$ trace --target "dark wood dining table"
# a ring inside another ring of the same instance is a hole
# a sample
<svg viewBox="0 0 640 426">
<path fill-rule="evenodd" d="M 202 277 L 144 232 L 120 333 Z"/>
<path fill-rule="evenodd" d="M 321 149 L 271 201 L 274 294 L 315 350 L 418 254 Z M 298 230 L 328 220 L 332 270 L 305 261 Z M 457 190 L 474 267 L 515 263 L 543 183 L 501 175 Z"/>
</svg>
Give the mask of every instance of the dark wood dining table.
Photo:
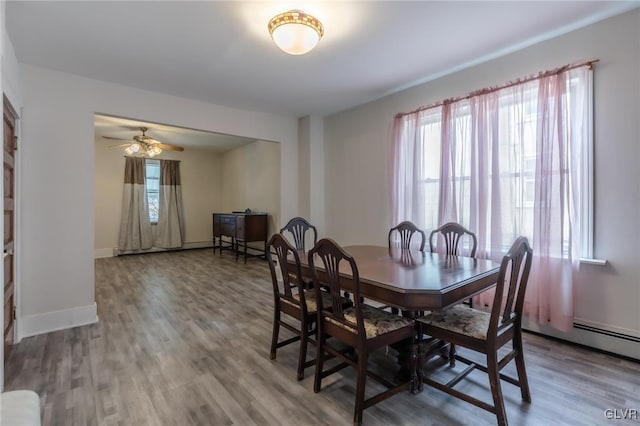
<svg viewBox="0 0 640 426">
<path fill-rule="evenodd" d="M 441 254 L 368 245 L 354 245 L 343 247 L 356 261 L 360 278 L 360 292 L 363 297 L 397 308 L 407 313 L 422 311 L 442 310 L 461 302 L 495 285 L 498 275 L 500 265 L 491 260 Z M 345 264 L 344 284 L 347 289 L 353 289 L 352 277 Z M 304 275 L 310 275 L 307 256 L 303 254 L 300 258 Z M 320 280 L 323 273 L 319 267 Z"/>
<path fill-rule="evenodd" d="M 342 247 L 356 260 L 360 281 L 360 293 L 362 297 L 402 310 L 404 316 L 414 318 L 421 312 L 428 311 L 437 312 L 464 301 L 494 286 L 497 281 L 500 265 L 490 260 L 395 248 L 367 245 L 354 245 Z M 409 371 L 411 353 L 416 354 L 418 342 L 407 342 L 398 349 L 399 377 L 415 377 L 415 370 Z M 341 274 L 344 279 L 343 284 L 346 290 L 353 290 L 353 284 L 351 271 L 346 264 L 341 266 Z M 300 258 L 303 275 L 311 276 L 306 253 L 301 253 Z M 441 345 L 430 345 L 429 352 L 443 348 L 444 342 L 433 342 Z M 322 262 L 316 262 L 319 278 L 323 280 Z M 418 393 L 420 386 L 412 386 L 412 392 Z"/>
</svg>

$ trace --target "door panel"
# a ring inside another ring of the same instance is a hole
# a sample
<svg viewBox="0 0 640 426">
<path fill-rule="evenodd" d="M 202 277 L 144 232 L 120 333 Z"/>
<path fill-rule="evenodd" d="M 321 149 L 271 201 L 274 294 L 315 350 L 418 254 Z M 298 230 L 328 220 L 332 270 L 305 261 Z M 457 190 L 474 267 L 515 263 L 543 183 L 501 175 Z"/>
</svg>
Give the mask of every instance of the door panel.
<svg viewBox="0 0 640 426">
<path fill-rule="evenodd" d="M 16 115 L 7 98 L 3 96 L 3 115 L 4 119 L 3 132 L 3 165 L 4 213 L 3 217 L 4 245 L 3 261 L 4 275 L 3 289 L 4 299 L 4 359 L 6 364 L 9 357 L 9 353 L 14 336 L 14 315 L 15 301 L 14 268 L 15 261 L 14 250 L 15 226 L 15 159 L 16 137 L 15 127 L 16 121 Z"/>
</svg>

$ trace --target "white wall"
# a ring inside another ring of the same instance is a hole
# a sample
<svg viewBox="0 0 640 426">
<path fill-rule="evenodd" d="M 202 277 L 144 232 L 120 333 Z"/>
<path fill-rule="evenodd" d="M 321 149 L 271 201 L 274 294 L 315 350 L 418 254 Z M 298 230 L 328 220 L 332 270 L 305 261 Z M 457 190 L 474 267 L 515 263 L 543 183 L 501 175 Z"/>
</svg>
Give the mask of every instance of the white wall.
<svg viewBox="0 0 640 426">
<path fill-rule="evenodd" d="M 180 166 L 185 222 L 185 232 L 184 247 L 189 248 L 212 246 L 212 220 L 211 213 L 220 209 L 222 205 L 221 187 L 222 167 L 219 153 L 201 148 L 187 148 L 184 152 L 164 151 L 156 158 L 179 160 Z M 122 202 L 124 167 L 124 148 L 113 148 L 114 142 L 98 138 L 95 142 L 95 175 L 94 188 L 95 210 L 95 257 L 109 257 L 113 255 L 113 249 L 117 247 L 119 234 Z M 279 180 L 273 184 L 279 188 Z"/>
<path fill-rule="evenodd" d="M 609 260 L 608 266 L 583 265 L 576 290 L 576 318 L 592 325 L 640 337 L 640 265 L 637 246 L 640 234 L 640 142 L 640 10 L 635 10 L 517 52 L 332 116 L 325 119 L 325 177 L 327 232 L 345 244 L 363 243 L 386 244 L 387 231 L 390 225 L 389 204 L 391 145 L 390 130 L 394 113 L 407 111 L 444 99 L 466 94 L 484 87 L 502 84 L 513 79 L 581 60 L 601 59 L 595 67 L 595 257 Z M 640 358 L 640 345 L 577 330 L 569 336 L 540 328 L 544 331 L 567 339 Z"/>
<path fill-rule="evenodd" d="M 1 85 L 2 91 L 8 98 L 19 114 L 19 108 L 22 104 L 22 90 L 19 72 L 19 66 L 15 54 L 13 46 L 3 26 L 3 31 L 4 35 L 2 39 L 2 87 Z M 3 9 L 5 3 L 3 1 Z"/>
<path fill-rule="evenodd" d="M 25 262 L 18 272 L 22 274 L 19 327 L 19 338 L 97 320 L 94 292 L 94 139 L 93 114 L 97 113 L 143 119 L 154 122 L 280 142 L 280 160 L 282 164 L 294 164 L 297 159 L 297 118 L 241 110 L 155 93 L 21 64 L 20 71 L 24 91 L 23 138 L 20 178 L 22 182 L 21 223 L 19 229 L 22 239 L 19 255 Z M 297 169 L 284 168 L 280 177 L 280 190 L 288 196 L 281 198 L 280 211 L 285 216 L 296 215 L 298 207 Z"/>
<path fill-rule="evenodd" d="M 280 229 L 280 214 L 281 194 L 279 184 L 281 171 L 280 164 L 280 144 L 263 141 L 258 141 L 227 152 L 221 157 L 222 171 L 222 208 L 216 212 L 222 213 L 236 211 L 243 211 L 248 208 L 254 211 L 268 212 L 269 216 L 268 223 L 269 227 L 268 232 L 269 236 Z"/>
<path fill-rule="evenodd" d="M 319 116 L 307 116 L 299 119 L 299 160 L 298 164 L 300 185 L 304 190 L 300 195 L 301 210 L 299 214 L 309 220 L 317 229 L 319 238 L 323 237 L 325 232 L 325 219 L 324 158 L 324 118 Z"/>
</svg>

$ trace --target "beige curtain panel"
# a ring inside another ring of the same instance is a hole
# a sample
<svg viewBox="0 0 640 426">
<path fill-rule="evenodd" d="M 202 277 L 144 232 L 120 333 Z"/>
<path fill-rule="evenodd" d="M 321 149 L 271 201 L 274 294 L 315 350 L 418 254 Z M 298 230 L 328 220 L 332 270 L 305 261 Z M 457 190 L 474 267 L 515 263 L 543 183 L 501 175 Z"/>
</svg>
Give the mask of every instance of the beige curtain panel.
<svg viewBox="0 0 640 426">
<path fill-rule="evenodd" d="M 118 246 L 120 251 L 141 250 L 151 249 L 153 241 L 151 224 L 149 218 L 148 204 L 145 187 L 145 158 L 125 157 L 125 169 L 123 199 L 123 205 Z"/>
<path fill-rule="evenodd" d="M 162 248 L 178 248 L 182 247 L 184 239 L 184 219 L 180 171 L 180 162 L 172 160 L 160 160 L 160 178 L 159 201 L 159 209 L 158 222 L 156 231 L 155 246 Z"/>
</svg>

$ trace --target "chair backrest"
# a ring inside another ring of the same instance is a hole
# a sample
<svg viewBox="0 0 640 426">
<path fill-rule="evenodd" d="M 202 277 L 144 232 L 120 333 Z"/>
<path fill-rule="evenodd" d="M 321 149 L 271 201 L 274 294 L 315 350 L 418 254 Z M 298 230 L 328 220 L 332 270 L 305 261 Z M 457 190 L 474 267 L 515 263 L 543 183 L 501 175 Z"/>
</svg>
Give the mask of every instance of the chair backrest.
<svg viewBox="0 0 640 426">
<path fill-rule="evenodd" d="M 280 307 L 280 299 L 282 298 L 295 305 L 299 305 L 306 315 L 306 304 L 305 300 L 301 266 L 298 252 L 286 239 L 282 234 L 278 233 L 273 235 L 267 244 L 266 253 L 272 279 L 274 300 L 276 307 Z M 292 289 L 297 288 L 298 299 L 293 298 L 293 294 Z M 282 287 L 278 278 L 277 268 L 279 268 L 282 279 Z M 277 264 L 273 258 L 273 253 L 275 253 L 277 258 Z M 295 260 L 292 265 L 289 260 Z"/>
<path fill-rule="evenodd" d="M 398 232 L 400 236 L 400 248 L 405 249 L 409 249 L 411 244 L 411 240 L 415 233 L 420 234 L 421 238 L 420 247 L 420 251 L 424 251 L 426 239 L 425 233 L 410 221 L 403 221 L 394 227 L 390 229 L 388 236 L 388 245 L 390 249 L 392 246 L 392 237 L 394 232 Z"/>
<path fill-rule="evenodd" d="M 317 232 L 316 228 L 305 219 L 301 217 L 293 217 L 280 231 L 282 234 L 285 230 L 290 232 L 293 236 L 295 246 L 296 250 L 304 252 L 306 251 L 305 246 L 305 242 L 307 230 L 313 232 L 313 245 L 315 245 L 317 241 Z"/>
<path fill-rule="evenodd" d="M 433 252 L 435 247 L 434 238 L 441 234 L 445 242 L 446 255 L 459 255 L 460 243 L 461 240 L 466 234 L 471 238 L 470 257 L 474 257 L 477 249 L 477 239 L 475 234 L 456 222 L 449 222 L 434 230 L 430 234 L 429 239 L 430 251 Z"/>
<path fill-rule="evenodd" d="M 532 250 L 526 237 L 518 237 L 508 252 L 503 258 L 496 287 L 488 333 L 491 336 L 496 336 L 497 332 L 509 327 L 520 327 L 527 284 L 532 262 Z"/>
<path fill-rule="evenodd" d="M 362 313 L 362 301 L 360 295 L 358 269 L 354 258 L 342 249 L 333 239 L 323 238 L 308 252 L 308 263 L 314 283 L 318 305 L 319 324 L 325 318 L 336 324 L 340 324 L 345 328 L 357 333 L 362 339 L 366 338 Z M 343 261 L 347 264 L 349 269 L 342 271 L 351 275 L 353 284 L 349 291 L 353 296 L 356 315 L 356 324 L 345 318 L 343 311 L 344 301 L 341 296 L 344 290 L 343 283 L 344 278 L 340 274 L 340 266 Z M 321 293 L 323 285 L 328 290 L 331 300 L 331 306 L 323 306 Z M 323 276 L 321 281 L 316 265 L 318 260 L 322 261 Z"/>
</svg>

